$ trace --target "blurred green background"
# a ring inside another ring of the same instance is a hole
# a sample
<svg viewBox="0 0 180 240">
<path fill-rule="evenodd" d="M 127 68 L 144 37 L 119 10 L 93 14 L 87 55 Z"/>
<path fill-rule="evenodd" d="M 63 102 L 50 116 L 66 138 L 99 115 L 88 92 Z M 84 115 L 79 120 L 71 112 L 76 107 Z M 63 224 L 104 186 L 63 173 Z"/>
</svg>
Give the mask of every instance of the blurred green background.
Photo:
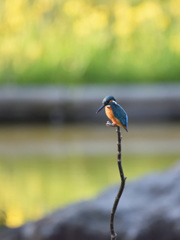
<svg viewBox="0 0 180 240">
<path fill-rule="evenodd" d="M 179 31 L 180 21 L 180 2 L 177 0 L 140 1 L 142 0 L 117 1 L 115 0 L 111 1 L 101 0 L 96 1 L 72 0 L 35 0 L 14 0 L 13 5 L 11 0 L 0 1 L 0 30 L 1 34 L 0 38 L 1 42 L 0 47 L 0 79 L 1 83 L 35 84 L 39 83 L 44 84 L 61 83 L 65 84 L 98 83 L 137 83 L 179 81 L 180 69 L 179 65 L 180 59 L 180 35 Z"/>
<path fill-rule="evenodd" d="M 64 85 L 68 88 L 79 88 L 91 84 L 103 86 L 112 84 L 134 86 L 138 87 L 142 84 L 158 84 L 159 88 L 166 83 L 179 85 L 180 77 L 180 1 L 174 0 L 143 1 L 139 0 L 124 1 L 62 0 L 17 0 L 13 1 L 5 0 L 0 2 L 0 82 L 1 86 L 20 88 L 26 85 L 26 93 L 29 87 L 58 86 Z M 71 120 L 67 125 L 65 120 L 56 122 L 26 124 L 22 121 L 14 123 L 13 118 L 0 124 L 0 225 L 15 227 L 28 221 L 40 218 L 57 208 L 76 201 L 93 197 L 106 187 L 119 182 L 119 175 L 116 160 L 116 132 L 105 126 L 106 119 L 103 115 L 97 116 L 97 123 L 100 117 L 102 125 L 88 122 L 74 123 L 69 114 Z M 130 180 L 152 171 L 165 169 L 180 159 L 179 140 L 180 125 L 179 119 L 168 121 L 147 122 L 139 121 L 141 113 L 137 112 L 139 118 L 134 120 L 130 118 L 129 129 L 128 133 L 123 132 L 122 158 L 126 176 Z M 9 106 L 13 107 L 16 102 L 7 93 L 7 96 L 0 96 L 0 108 L 5 98 L 8 103 L 0 114 L 0 121 L 4 114 L 9 111 Z M 88 96 L 80 94 L 76 107 L 80 103 L 85 105 L 89 101 Z M 129 108 L 128 115 L 131 116 L 136 111 L 136 100 L 132 108 Z M 128 107 L 130 96 L 125 96 L 124 108 Z M 19 114 L 21 108 L 16 107 L 12 115 Z M 101 95 L 97 103 L 97 109 L 100 105 L 102 100 Z M 27 110 L 30 105 L 25 106 L 21 111 Z M 171 109 L 163 108 L 171 115 Z M 36 108 L 34 101 L 31 107 Z M 67 101 L 74 102 L 73 98 Z M 143 99 L 138 100 L 144 104 Z M 71 105 L 67 110 L 71 111 Z M 166 105 L 170 104 L 167 99 Z M 152 104 L 156 105 L 155 99 Z M 32 94 L 32 99 L 36 96 Z M 19 100 L 23 103 L 23 98 Z M 96 91 L 96 100 L 98 95 Z"/>
</svg>

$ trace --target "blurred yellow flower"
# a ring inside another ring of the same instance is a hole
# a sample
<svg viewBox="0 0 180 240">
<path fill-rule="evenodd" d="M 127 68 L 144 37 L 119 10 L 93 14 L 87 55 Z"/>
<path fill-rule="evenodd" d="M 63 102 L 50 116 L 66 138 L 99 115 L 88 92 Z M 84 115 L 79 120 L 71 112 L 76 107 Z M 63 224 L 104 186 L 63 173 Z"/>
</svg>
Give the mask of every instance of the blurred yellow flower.
<svg viewBox="0 0 180 240">
<path fill-rule="evenodd" d="M 42 53 L 42 48 L 39 42 L 35 41 L 31 41 L 30 43 L 29 41 L 29 45 L 28 43 L 25 51 L 25 53 L 26 57 L 30 60 L 35 60 L 41 57 Z"/>
<path fill-rule="evenodd" d="M 17 0 L 13 6 L 12 5 L 12 1 L 8 0 L 6 0 L 4 6 L 4 16 L 3 21 L 6 26 L 6 32 L 10 32 L 12 33 L 20 30 L 24 27 L 25 23 L 25 10 L 27 7 L 26 1 L 21 0 Z"/>
<path fill-rule="evenodd" d="M 0 51 L 1 57 L 8 56 L 9 56 L 15 53 L 16 52 L 16 48 L 14 42 L 14 38 L 6 38 L 8 39 L 4 39 L 4 41 L 1 41 L 0 47 Z"/>
<path fill-rule="evenodd" d="M 67 16 L 76 16 L 80 14 L 81 15 L 87 8 L 88 3 L 86 3 L 82 1 L 76 0 L 77 1 L 70 0 L 69 1 L 65 1 L 63 8 L 63 9 Z"/>
<path fill-rule="evenodd" d="M 166 30 L 169 26 L 171 22 L 171 20 L 169 16 L 164 14 L 160 14 L 160 15 L 156 17 L 155 22 L 157 27 L 161 30 Z"/>
<path fill-rule="evenodd" d="M 136 22 L 139 23 L 144 22 L 142 21 L 153 19 L 162 14 L 162 9 L 161 5 L 157 2 L 153 1 L 144 1 L 139 4 L 139 5 L 134 8 L 134 13 Z"/>
<path fill-rule="evenodd" d="M 132 7 L 125 2 L 123 2 L 114 5 L 114 11 L 115 21 L 113 25 L 113 29 L 116 35 L 123 37 L 127 37 L 128 36 L 133 32 L 134 26 L 133 12 Z"/>
<path fill-rule="evenodd" d="M 51 0 L 37 0 L 33 2 L 32 8 L 36 10 L 35 11 L 39 12 L 39 14 L 41 14 L 45 12 L 50 11 L 54 5 L 53 3 L 55 2 Z"/>
<path fill-rule="evenodd" d="M 180 18 L 180 1 L 178 0 L 170 0 L 169 2 L 169 6 L 170 12 L 171 12 L 173 16 L 178 17 Z"/>
<path fill-rule="evenodd" d="M 103 10 L 96 9 L 92 9 L 87 15 L 79 19 L 74 22 L 73 27 L 75 33 L 80 36 L 86 36 L 93 32 L 94 31 L 100 30 L 104 29 L 107 25 L 108 21 L 108 17 L 107 13 Z"/>
<path fill-rule="evenodd" d="M 9 227 L 16 227 L 22 225 L 24 222 L 24 213 L 22 213 L 22 211 L 17 207 L 12 207 L 10 205 L 6 211 L 6 217 L 7 215 L 6 221 L 6 225 Z"/>
<path fill-rule="evenodd" d="M 172 51 L 178 53 L 180 53 L 180 34 L 172 36 L 171 35 L 169 42 L 169 46 Z"/>
</svg>

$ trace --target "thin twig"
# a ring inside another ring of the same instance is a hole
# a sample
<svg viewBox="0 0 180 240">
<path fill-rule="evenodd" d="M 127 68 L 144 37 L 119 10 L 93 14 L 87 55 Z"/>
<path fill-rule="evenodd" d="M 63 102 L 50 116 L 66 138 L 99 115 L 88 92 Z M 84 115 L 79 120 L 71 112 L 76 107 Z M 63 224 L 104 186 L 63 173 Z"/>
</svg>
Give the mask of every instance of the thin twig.
<svg viewBox="0 0 180 240">
<path fill-rule="evenodd" d="M 118 166 L 120 174 L 121 180 L 121 184 L 118 192 L 113 205 L 111 213 L 110 222 L 110 228 L 111 236 L 111 240 L 116 240 L 117 234 L 115 233 L 114 226 L 114 217 L 119 201 L 124 189 L 125 185 L 126 177 L 124 177 L 124 174 L 121 161 L 121 134 L 120 127 L 117 127 L 116 132 L 117 130 L 118 140 L 117 145 L 118 149 L 117 156 Z"/>
</svg>

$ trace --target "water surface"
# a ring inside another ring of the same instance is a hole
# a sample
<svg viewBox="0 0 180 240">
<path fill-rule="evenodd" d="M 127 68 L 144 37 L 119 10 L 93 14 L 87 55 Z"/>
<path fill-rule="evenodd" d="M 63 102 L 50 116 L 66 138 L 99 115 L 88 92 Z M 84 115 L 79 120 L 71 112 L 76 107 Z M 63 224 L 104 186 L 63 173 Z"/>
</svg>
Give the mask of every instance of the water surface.
<svg viewBox="0 0 180 240">
<path fill-rule="evenodd" d="M 116 144 L 117 138 L 115 129 L 104 126 L 98 126 L 94 125 L 90 126 L 80 125 L 58 126 L 41 125 L 31 126 L 24 125 L 20 126 L 0 126 L 0 174 L 1 178 L 0 185 L 1 196 L 0 203 L 0 220 L 5 222 L 7 226 L 17 226 L 27 221 L 39 218 L 55 209 L 76 201 L 87 199 L 94 196 L 107 187 L 112 184 L 119 183 L 119 174 L 116 161 Z M 128 134 L 122 129 L 122 160 L 125 173 L 129 181 L 152 171 L 163 170 L 170 166 L 180 159 L 180 137 L 179 139 L 180 128 L 179 124 L 169 124 L 159 125 L 130 125 Z"/>
</svg>

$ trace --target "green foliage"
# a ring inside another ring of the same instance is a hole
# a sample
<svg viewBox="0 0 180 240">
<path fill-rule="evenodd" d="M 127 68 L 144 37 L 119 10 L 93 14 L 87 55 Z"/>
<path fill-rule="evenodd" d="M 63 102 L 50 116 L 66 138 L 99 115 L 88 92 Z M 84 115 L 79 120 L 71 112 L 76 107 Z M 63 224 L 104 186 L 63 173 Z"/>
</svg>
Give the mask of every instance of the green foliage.
<svg viewBox="0 0 180 240">
<path fill-rule="evenodd" d="M 155 1 L 151 0 L 109 1 L 103 0 L 99 1 L 71 0 L 39 0 L 35 1 L 27 0 L 17 0 L 12 3 L 10 0 L 6 0 L 0 2 L 0 28 L 1 34 L 0 38 L 1 42 L 0 49 L 0 84 L 8 83 L 29 84 L 38 83 L 42 84 L 49 83 L 74 84 L 85 83 L 122 83 L 179 81 L 180 77 L 180 70 L 179 66 L 180 58 L 180 2 L 177 0 Z"/>
</svg>

